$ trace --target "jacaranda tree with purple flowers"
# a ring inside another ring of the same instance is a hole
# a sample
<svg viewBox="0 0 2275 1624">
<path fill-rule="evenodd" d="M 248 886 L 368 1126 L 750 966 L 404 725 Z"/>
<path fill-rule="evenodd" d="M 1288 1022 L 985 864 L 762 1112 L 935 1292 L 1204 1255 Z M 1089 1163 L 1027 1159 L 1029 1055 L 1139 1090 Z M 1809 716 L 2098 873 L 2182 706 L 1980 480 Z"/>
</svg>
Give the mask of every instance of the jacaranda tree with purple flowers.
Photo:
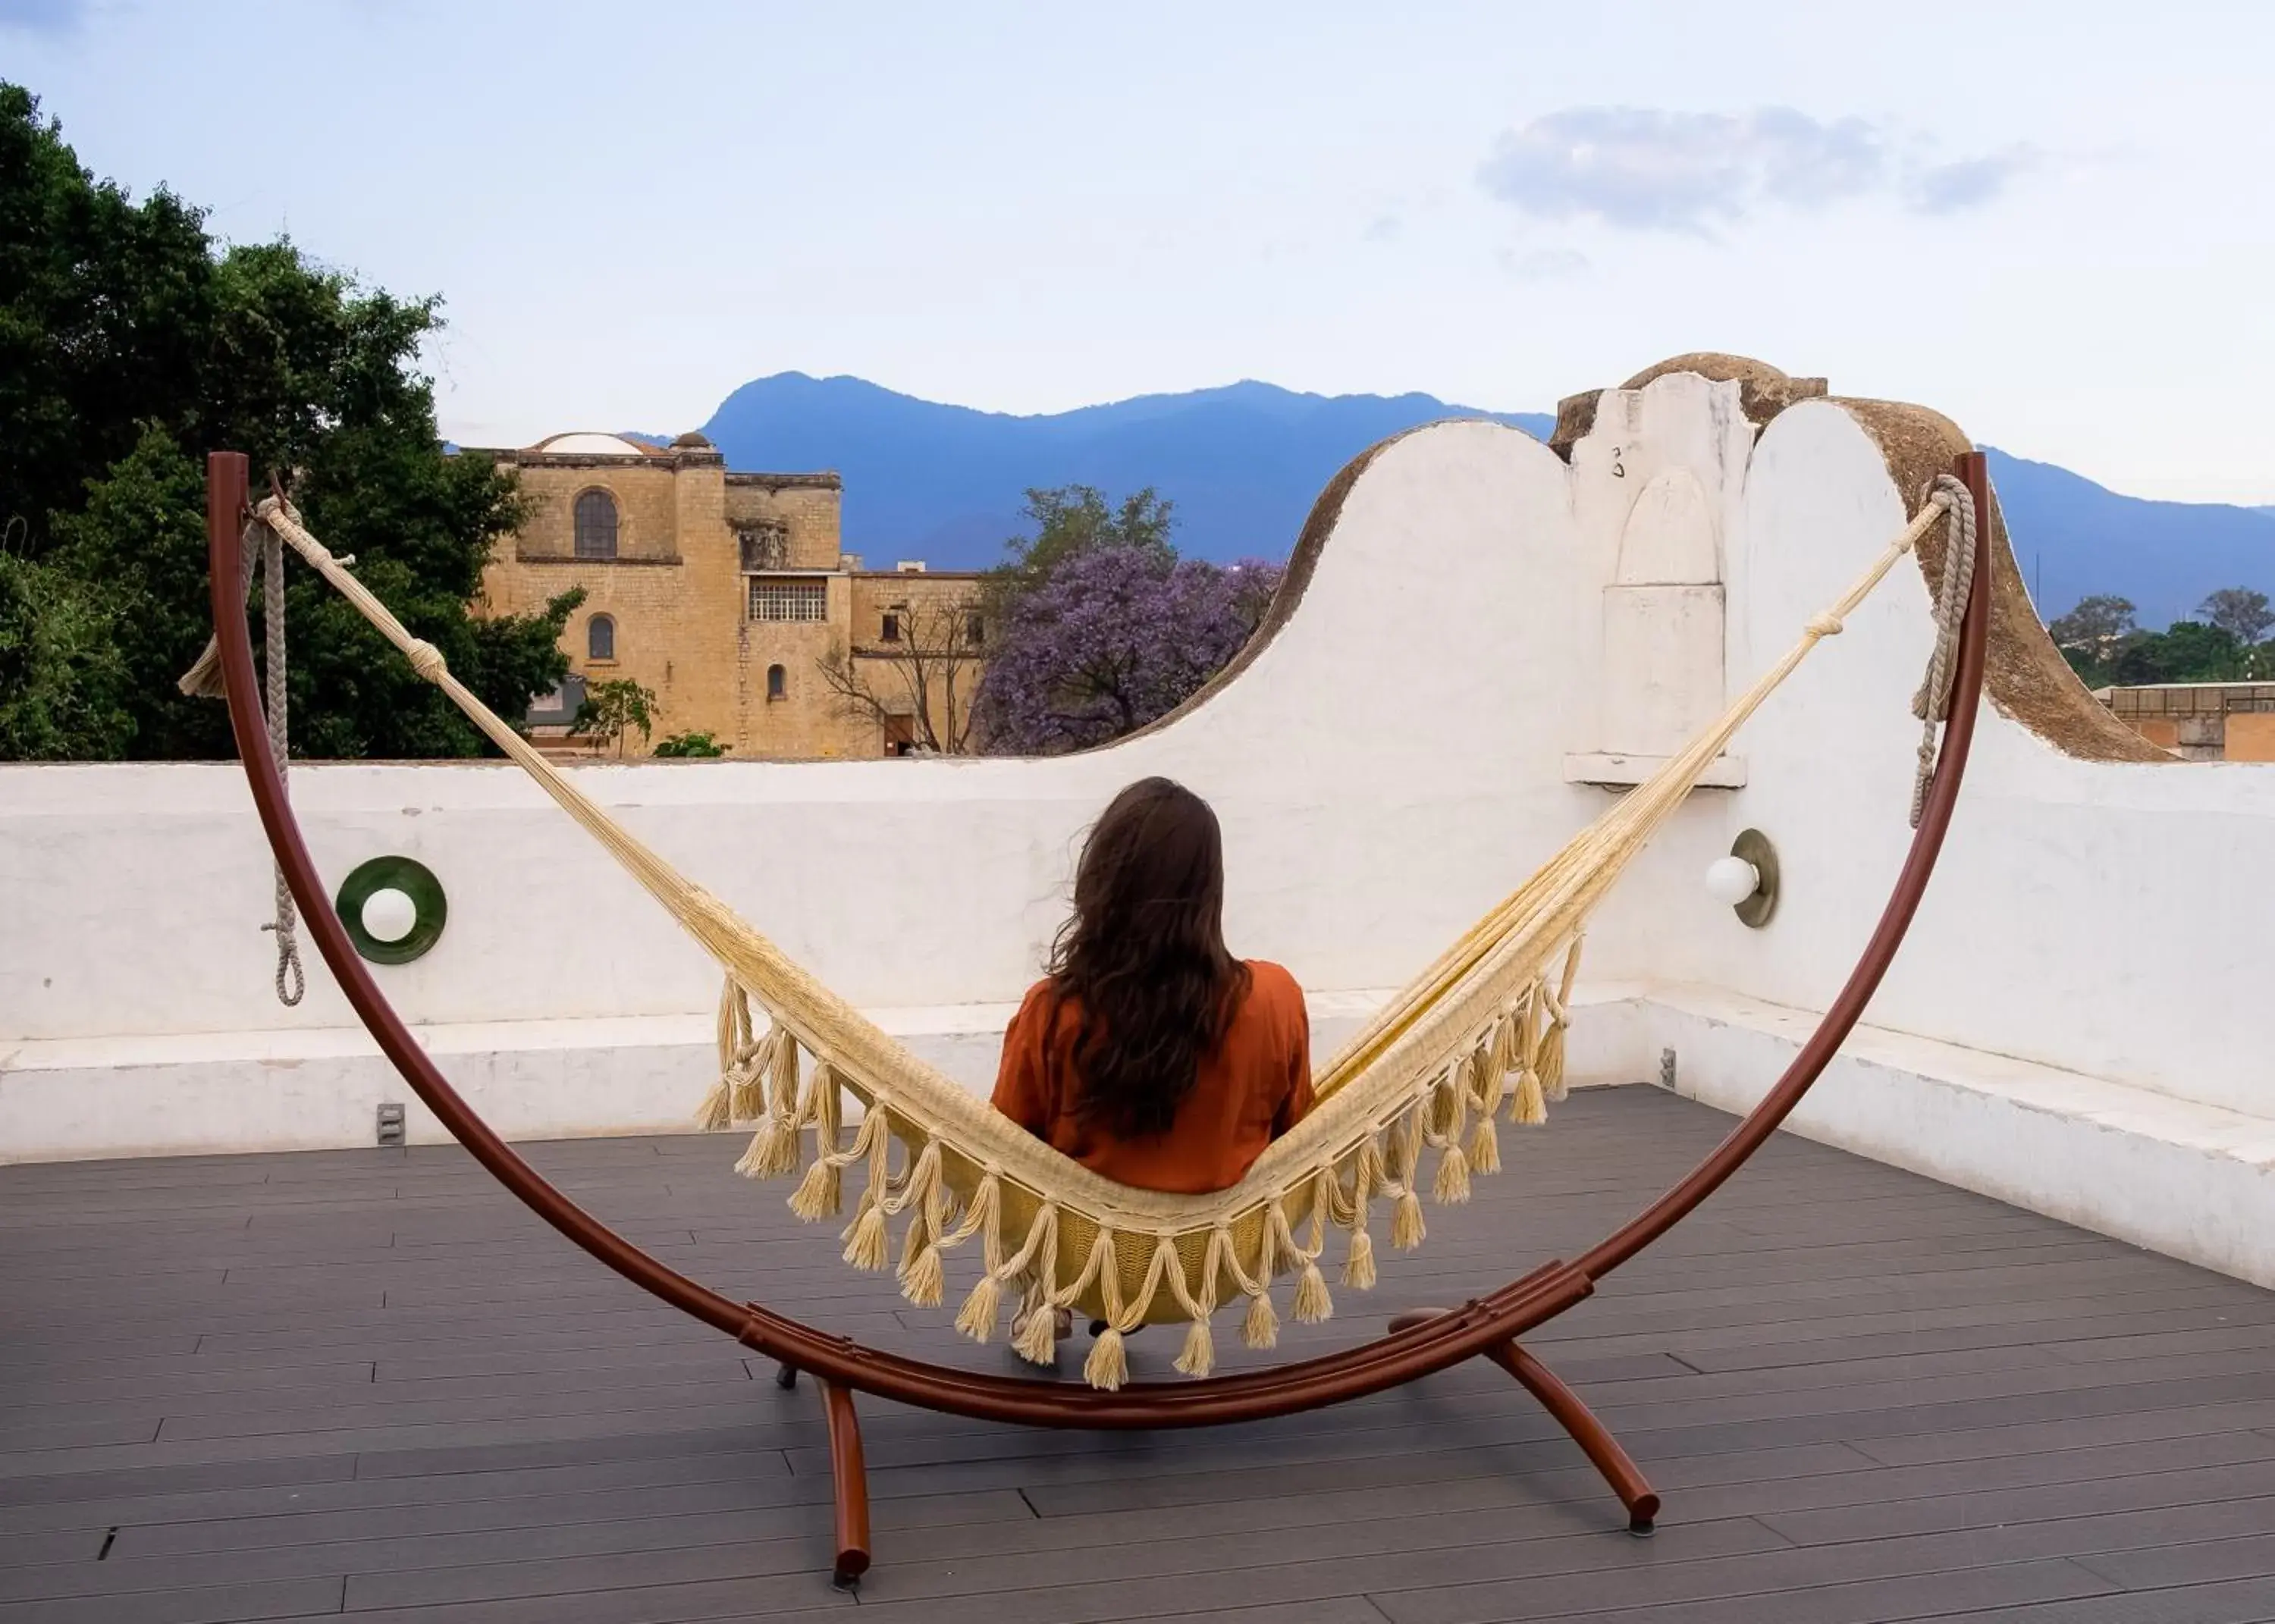
<svg viewBox="0 0 2275 1624">
<path fill-rule="evenodd" d="M 1040 576 L 1018 583 L 998 596 L 990 659 L 977 697 L 988 750 L 999 753 L 1054 753 L 1092 746 L 1128 734 L 1176 707 L 1231 660 L 1253 634 L 1278 585 L 1281 567 L 1256 560 L 1223 566 L 1178 558 L 1168 548 L 1107 545 L 1070 552 Z"/>
</svg>

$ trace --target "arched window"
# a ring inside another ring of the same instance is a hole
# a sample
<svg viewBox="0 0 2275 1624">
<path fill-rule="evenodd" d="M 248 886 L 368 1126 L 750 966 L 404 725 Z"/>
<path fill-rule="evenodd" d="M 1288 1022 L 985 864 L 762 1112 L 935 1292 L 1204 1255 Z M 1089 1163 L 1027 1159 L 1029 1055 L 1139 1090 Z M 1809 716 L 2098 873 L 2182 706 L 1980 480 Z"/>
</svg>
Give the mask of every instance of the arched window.
<svg viewBox="0 0 2275 1624">
<path fill-rule="evenodd" d="M 616 628 L 612 617 L 605 615 L 596 615 L 589 621 L 587 628 L 587 656 L 592 661 L 614 661 L 616 657 L 615 638 Z"/>
<path fill-rule="evenodd" d="M 786 699 L 786 669 L 782 664 L 772 664 L 767 668 L 766 677 L 766 697 L 770 702 Z"/>
<path fill-rule="evenodd" d="M 590 489 L 578 495 L 573 509 L 575 556 L 581 559 L 614 559 L 617 555 L 617 509 L 611 495 L 601 489 Z"/>
</svg>

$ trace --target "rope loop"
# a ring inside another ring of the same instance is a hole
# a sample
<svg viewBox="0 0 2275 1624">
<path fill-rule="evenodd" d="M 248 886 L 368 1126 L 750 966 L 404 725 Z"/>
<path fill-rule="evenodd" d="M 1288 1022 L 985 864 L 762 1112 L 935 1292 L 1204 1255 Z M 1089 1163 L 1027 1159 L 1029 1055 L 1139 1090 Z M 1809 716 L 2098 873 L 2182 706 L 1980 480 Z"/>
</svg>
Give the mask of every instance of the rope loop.
<svg viewBox="0 0 2275 1624">
<path fill-rule="evenodd" d="M 1945 511 L 1946 537 L 1942 574 L 1934 607 L 1936 638 L 1922 683 L 1911 703 L 1912 714 L 1924 723 L 1908 821 L 1912 828 L 1919 827 L 1939 754 L 1939 728 L 1947 721 L 1961 627 L 1972 587 L 1976 552 L 1976 515 L 1971 493 L 1962 480 L 1947 473 L 1937 476 L 1925 495 L 1924 504 L 1941 508 Z"/>
</svg>

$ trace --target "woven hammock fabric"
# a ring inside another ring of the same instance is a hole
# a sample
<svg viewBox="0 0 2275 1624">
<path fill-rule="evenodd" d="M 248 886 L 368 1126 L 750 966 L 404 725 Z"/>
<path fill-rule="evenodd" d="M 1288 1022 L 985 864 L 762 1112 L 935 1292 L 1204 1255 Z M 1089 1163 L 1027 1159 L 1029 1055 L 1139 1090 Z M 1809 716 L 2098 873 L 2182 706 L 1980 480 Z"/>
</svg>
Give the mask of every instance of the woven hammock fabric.
<svg viewBox="0 0 2275 1624">
<path fill-rule="evenodd" d="M 789 1204 L 808 1222 L 843 1217 L 848 1173 L 865 1175 L 841 1237 L 847 1263 L 868 1271 L 893 1264 L 892 1225 L 901 1226 L 896 1269 L 903 1295 L 922 1307 L 945 1303 L 945 1254 L 976 1244 L 981 1273 L 956 1316 L 958 1329 L 981 1341 L 994 1335 L 1013 1292 L 1012 1346 L 1032 1362 L 1051 1363 L 1057 1310 L 1104 1320 L 1084 1370 L 1092 1386 L 1113 1389 L 1127 1378 L 1122 1334 L 1147 1322 L 1190 1325 L 1177 1369 L 1205 1376 L 1214 1363 L 1212 1318 L 1220 1308 L 1243 1301 L 1242 1336 L 1250 1348 L 1273 1347 L 1278 1332 L 1274 1282 L 1294 1274 L 1290 1311 L 1300 1323 L 1329 1318 L 1328 1248 L 1341 1235 L 1341 1281 L 1361 1290 L 1375 1282 L 1374 1210 L 1387 1202 L 1391 1245 L 1407 1250 L 1425 1239 L 1424 1190 L 1441 1205 L 1466 1201 L 1472 1177 L 1498 1170 L 1497 1117 L 1537 1124 L 1562 1090 L 1564 1037 L 1582 932 L 1590 912 L 1745 721 L 1939 519 L 1958 520 L 1963 496 L 1939 488 L 1848 593 L 1712 725 L 1580 833 L 1395 996 L 1320 1072 L 1315 1108 L 1226 1190 L 1199 1197 L 1145 1191 L 1107 1182 L 1029 1134 L 917 1056 L 626 831 L 450 675 L 440 653 L 412 634 L 273 496 L 255 511 L 630 872 L 726 970 L 719 1025 L 722 1076 L 699 1114 L 707 1127 L 756 1126 L 737 1170 L 753 1177 L 797 1177 Z"/>
</svg>

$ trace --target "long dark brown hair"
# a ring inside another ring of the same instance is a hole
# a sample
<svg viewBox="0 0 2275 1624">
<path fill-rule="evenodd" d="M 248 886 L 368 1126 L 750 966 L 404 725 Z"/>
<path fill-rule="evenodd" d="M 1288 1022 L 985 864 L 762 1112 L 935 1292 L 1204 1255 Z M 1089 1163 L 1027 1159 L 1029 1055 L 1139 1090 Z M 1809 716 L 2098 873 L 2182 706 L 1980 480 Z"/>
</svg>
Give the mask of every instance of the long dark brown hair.
<svg viewBox="0 0 2275 1624">
<path fill-rule="evenodd" d="M 1221 931 L 1224 879 L 1221 835 L 1216 815 L 1203 799 L 1168 779 L 1138 781 L 1117 794 L 1092 830 L 1076 873 L 1073 914 L 1056 938 L 1049 971 L 1054 992 L 1045 1066 L 1055 1069 L 1059 1016 L 1071 1001 L 1081 1022 L 1072 1047 L 1080 1091 L 1075 1112 L 1080 1122 L 1123 1139 L 1153 1138 L 1167 1131 L 1197 1083 L 1199 1063 L 1219 1045 L 1248 987 L 1249 970 L 1228 951 Z M 1056 1097 L 1061 1079 L 1046 1076 Z"/>
</svg>

